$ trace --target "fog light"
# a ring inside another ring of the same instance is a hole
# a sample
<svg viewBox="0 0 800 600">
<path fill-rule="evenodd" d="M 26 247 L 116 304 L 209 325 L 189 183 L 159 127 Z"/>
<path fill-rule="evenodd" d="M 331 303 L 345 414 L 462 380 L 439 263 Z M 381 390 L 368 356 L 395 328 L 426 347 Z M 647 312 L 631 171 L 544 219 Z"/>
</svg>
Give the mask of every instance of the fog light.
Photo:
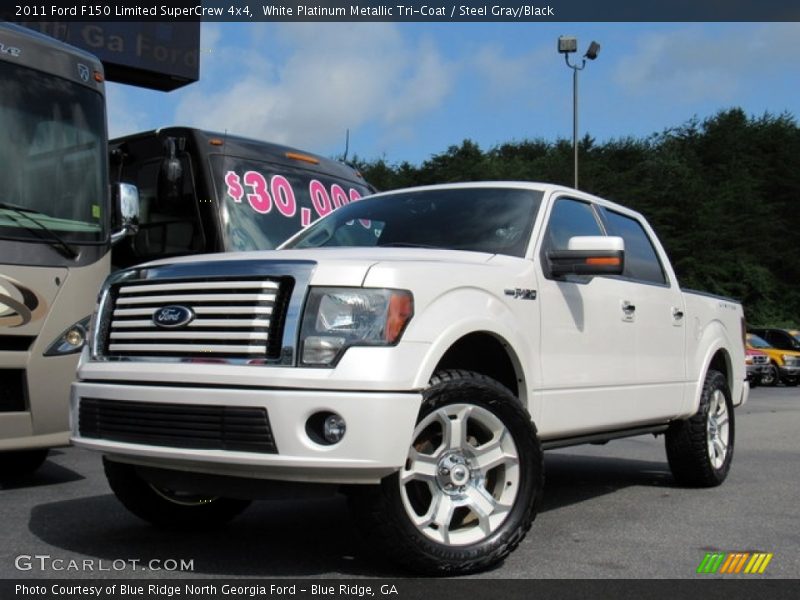
<svg viewBox="0 0 800 600">
<path fill-rule="evenodd" d="M 319 411 L 310 416 L 306 422 L 305 430 L 310 440 L 317 444 L 324 446 L 331 446 L 340 442 L 344 437 L 346 430 L 346 424 L 344 418 L 338 414 L 330 411 Z"/>
<path fill-rule="evenodd" d="M 323 436 L 326 441 L 332 444 L 338 443 L 343 437 L 346 431 L 346 424 L 344 420 L 340 415 L 335 414 L 331 414 L 324 420 L 323 427 Z"/>
<path fill-rule="evenodd" d="M 46 351 L 44 352 L 44 356 L 56 356 L 76 353 L 80 351 L 86 342 L 87 336 L 87 331 L 89 326 L 90 316 L 85 318 L 69 327 L 67 330 L 63 331 L 59 337 L 53 341 Z"/>
<path fill-rule="evenodd" d="M 81 347 L 85 341 L 85 332 L 83 328 L 79 326 L 75 326 L 68 331 L 65 335 L 64 338 L 67 344 L 77 348 Z"/>
</svg>

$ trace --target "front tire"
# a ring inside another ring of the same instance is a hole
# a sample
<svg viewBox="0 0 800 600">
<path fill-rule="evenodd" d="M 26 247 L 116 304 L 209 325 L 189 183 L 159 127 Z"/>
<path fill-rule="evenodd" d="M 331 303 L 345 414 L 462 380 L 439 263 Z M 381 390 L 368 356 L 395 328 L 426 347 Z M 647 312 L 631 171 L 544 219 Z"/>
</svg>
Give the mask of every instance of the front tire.
<svg viewBox="0 0 800 600">
<path fill-rule="evenodd" d="M 711 487 L 719 485 L 725 480 L 729 471 L 734 451 L 734 414 L 730 391 L 725 376 L 716 370 L 709 370 L 704 384 L 699 409 L 695 415 L 688 419 L 673 423 L 666 433 L 666 448 L 669 465 L 675 479 L 679 484 L 694 487 Z"/>
<path fill-rule="evenodd" d="M 379 486 L 350 494 L 351 506 L 368 539 L 377 545 L 390 557 L 416 572 L 432 574 L 464 574 L 483 570 L 503 560 L 522 540 L 530 528 L 543 487 L 542 453 L 535 428 L 527 412 L 509 390 L 492 379 L 468 371 L 443 371 L 435 375 L 425 393 L 406 463 L 399 472 L 385 478 Z"/>
<path fill-rule="evenodd" d="M 142 519 L 162 528 L 169 529 L 206 529 L 227 522 L 245 510 L 251 501 L 187 493 L 171 490 L 149 483 L 138 474 L 135 466 L 110 460 L 104 456 L 103 460 L 106 477 L 113 492 L 125 507 L 131 512 Z"/>
<path fill-rule="evenodd" d="M 773 387 L 777 385 L 779 380 L 779 375 L 777 367 L 773 364 L 770 364 L 764 371 L 761 376 L 760 382 L 762 386 L 769 387 Z"/>
</svg>

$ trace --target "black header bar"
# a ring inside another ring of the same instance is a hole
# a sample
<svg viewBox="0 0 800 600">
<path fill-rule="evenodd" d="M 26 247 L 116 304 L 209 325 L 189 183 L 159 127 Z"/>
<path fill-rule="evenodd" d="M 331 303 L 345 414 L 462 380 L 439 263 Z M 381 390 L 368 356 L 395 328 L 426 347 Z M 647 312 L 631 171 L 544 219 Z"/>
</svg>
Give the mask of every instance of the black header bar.
<svg viewBox="0 0 800 600">
<path fill-rule="evenodd" d="M 629 0 L 374 0 L 345 2 L 338 0 L 183 0 L 168 2 L 161 0 L 102 0 L 89 4 L 74 0 L 0 0 L 0 17 L 14 21 L 74 21 L 191 22 L 196 21 L 233 22 L 274 22 L 278 21 L 315 22 L 362 22 L 377 21 L 400 22 L 759 22 L 800 21 L 800 4 L 783 0 L 674 0 L 667 1 Z"/>
</svg>

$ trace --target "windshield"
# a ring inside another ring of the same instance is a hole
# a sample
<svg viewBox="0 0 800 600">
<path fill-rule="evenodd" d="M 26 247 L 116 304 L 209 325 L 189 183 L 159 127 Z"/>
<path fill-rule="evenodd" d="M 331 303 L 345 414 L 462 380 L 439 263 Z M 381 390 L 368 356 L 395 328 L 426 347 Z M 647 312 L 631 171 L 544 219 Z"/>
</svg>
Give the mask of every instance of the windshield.
<svg viewBox="0 0 800 600">
<path fill-rule="evenodd" d="M 269 250 L 275 248 L 305 226 L 343 206 L 358 200 L 369 193 L 365 184 L 332 177 L 314 170 L 310 164 L 308 169 L 285 164 L 258 161 L 231 156 L 210 156 L 217 196 L 222 199 L 222 226 L 225 251 Z"/>
<path fill-rule="evenodd" d="M 762 338 L 754 334 L 747 334 L 747 343 L 754 348 L 758 348 L 760 349 L 767 348 L 771 348 L 771 345 Z"/>
<path fill-rule="evenodd" d="M 305 232 L 284 247 L 301 248 L 325 246 L 398 247 L 429 247 L 473 251 L 522 257 L 525 253 L 534 221 L 542 199 L 542 192 L 524 189 L 496 187 L 478 188 L 458 188 L 403 191 L 350 204 L 308 228 Z"/>
<path fill-rule="evenodd" d="M 0 61 L 0 237 L 24 241 L 51 242 L 51 238 L 42 234 L 43 227 L 55 232 L 60 239 L 73 243 L 105 241 L 104 215 L 106 154 L 105 143 L 104 102 L 100 94 L 82 86 L 26 68 Z"/>
</svg>

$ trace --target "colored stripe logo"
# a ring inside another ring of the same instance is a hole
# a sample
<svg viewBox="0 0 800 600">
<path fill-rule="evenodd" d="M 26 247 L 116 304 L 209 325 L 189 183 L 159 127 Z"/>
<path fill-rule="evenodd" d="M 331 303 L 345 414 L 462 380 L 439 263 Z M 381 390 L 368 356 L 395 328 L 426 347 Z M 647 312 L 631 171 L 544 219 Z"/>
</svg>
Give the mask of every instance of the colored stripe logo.
<svg viewBox="0 0 800 600">
<path fill-rule="evenodd" d="M 763 574 L 774 555 L 773 553 L 758 553 L 738 552 L 726 553 L 719 552 L 715 553 L 707 553 L 696 570 L 697 574 Z"/>
</svg>

